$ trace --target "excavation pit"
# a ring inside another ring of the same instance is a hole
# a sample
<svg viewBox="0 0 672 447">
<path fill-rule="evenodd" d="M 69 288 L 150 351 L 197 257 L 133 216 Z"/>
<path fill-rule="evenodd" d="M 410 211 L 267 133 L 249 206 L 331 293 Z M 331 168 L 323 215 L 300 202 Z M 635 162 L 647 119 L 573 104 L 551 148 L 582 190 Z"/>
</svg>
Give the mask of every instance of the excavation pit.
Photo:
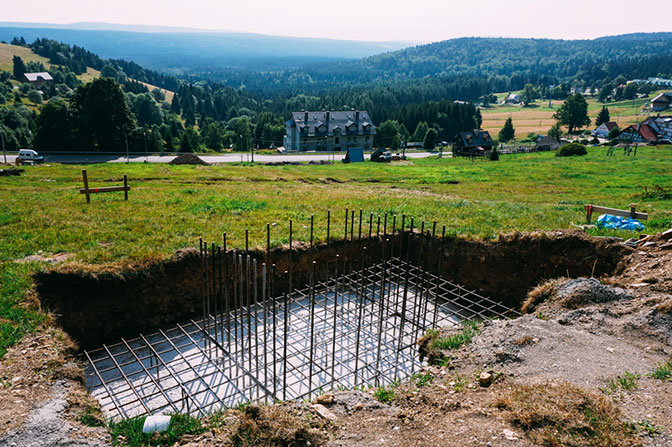
<svg viewBox="0 0 672 447">
<path fill-rule="evenodd" d="M 335 263 L 332 277 L 319 282 L 314 270 L 309 287 L 273 298 L 265 298 L 270 282 L 264 266 L 258 276 L 256 261 L 234 253 L 225 268 L 234 271 L 233 290 L 229 290 L 227 281 L 220 288 L 216 272 L 224 269 L 223 259 L 212 266 L 204 294 L 205 317 L 166 327 L 148 335 L 142 335 L 85 352 L 90 363 L 86 371 L 87 387 L 110 418 L 123 418 L 147 414 L 180 412 L 198 415 L 248 402 L 308 399 L 328 390 L 366 385 L 382 386 L 410 376 L 422 366 L 415 343 L 428 328 L 456 325 L 462 321 L 492 317 L 506 318 L 515 313 L 504 306 L 399 258 L 392 258 L 356 271 Z M 235 295 L 233 302 L 243 303 L 239 307 L 225 306 L 224 295 Z M 337 268 L 342 268 L 347 274 L 339 274 Z"/>
<path fill-rule="evenodd" d="M 445 225 L 439 232 L 436 223 L 421 222 L 419 230 L 407 216 L 368 216 L 346 210 L 343 226 L 335 225 L 328 212 L 326 220 L 326 240 L 314 243 L 313 217 L 310 222 L 310 242 L 294 242 L 291 221 L 286 245 L 271 247 L 271 224 L 266 225 L 265 249 L 250 248 L 246 229 L 244 250 L 226 248 L 227 236 L 223 233 L 223 246 L 201 244 L 201 250 L 183 249 L 165 261 L 105 267 L 66 265 L 36 274 L 35 283 L 41 302 L 82 349 L 84 359 L 88 361 L 86 385 L 112 419 L 144 414 L 184 412 L 197 415 L 247 402 L 310 398 L 326 390 L 367 385 L 381 386 L 409 376 L 422 366 L 414 343 L 426 329 L 473 320 L 514 315 L 530 289 L 548 278 L 602 275 L 614 271 L 629 249 L 608 238 L 593 238 L 575 230 L 504 235 L 496 241 L 478 241 L 447 237 Z M 343 239 L 332 238 L 336 227 L 344 228 Z"/>
</svg>

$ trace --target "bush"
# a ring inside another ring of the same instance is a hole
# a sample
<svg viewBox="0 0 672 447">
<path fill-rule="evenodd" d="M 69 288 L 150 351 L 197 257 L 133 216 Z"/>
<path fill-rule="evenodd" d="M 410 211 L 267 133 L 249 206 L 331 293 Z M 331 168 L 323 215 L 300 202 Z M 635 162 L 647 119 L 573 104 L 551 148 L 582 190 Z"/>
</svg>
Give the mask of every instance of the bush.
<svg viewBox="0 0 672 447">
<path fill-rule="evenodd" d="M 569 143 L 559 148 L 556 153 L 556 156 L 560 157 L 564 157 L 569 156 L 578 155 L 582 156 L 587 154 L 587 151 L 584 145 L 579 143 Z"/>
</svg>

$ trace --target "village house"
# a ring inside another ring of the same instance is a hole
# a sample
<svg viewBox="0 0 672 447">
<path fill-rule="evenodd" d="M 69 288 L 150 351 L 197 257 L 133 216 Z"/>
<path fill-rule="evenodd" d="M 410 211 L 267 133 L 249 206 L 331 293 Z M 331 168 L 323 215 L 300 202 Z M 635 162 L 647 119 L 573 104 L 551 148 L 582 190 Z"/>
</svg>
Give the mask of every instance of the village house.
<svg viewBox="0 0 672 447">
<path fill-rule="evenodd" d="M 41 88 L 44 84 L 46 82 L 52 81 L 53 79 L 49 73 L 45 72 L 38 72 L 36 73 L 24 73 L 23 77 L 23 81 L 31 83 L 37 89 Z"/>
<path fill-rule="evenodd" d="M 651 107 L 653 111 L 662 111 L 667 109 L 672 103 L 672 93 L 661 93 L 651 100 Z"/>
<path fill-rule="evenodd" d="M 373 140 L 376 130 L 367 111 L 352 110 L 347 111 L 293 112 L 291 119 L 286 122 L 286 133 L 284 139 L 284 145 L 287 151 L 343 151 L 354 149 L 371 150 L 373 146 Z"/>
<path fill-rule="evenodd" d="M 617 123 L 612 121 L 612 122 L 603 123 L 594 130 L 591 134 L 592 136 L 596 137 L 607 138 L 609 134 L 613 128 L 618 127 Z"/>
<path fill-rule="evenodd" d="M 649 117 L 641 123 L 650 126 L 657 135 L 659 139 L 672 140 L 672 116 L 657 116 L 655 117 Z"/>
<path fill-rule="evenodd" d="M 456 135 L 453 140 L 453 156 L 468 155 L 485 155 L 491 151 L 493 146 L 493 141 L 488 131 L 478 130 L 461 132 Z"/>
<path fill-rule="evenodd" d="M 622 131 L 619 135 L 619 139 L 624 141 L 642 143 L 655 144 L 658 139 L 656 132 L 647 124 L 642 123 L 638 124 L 629 126 Z"/>
</svg>

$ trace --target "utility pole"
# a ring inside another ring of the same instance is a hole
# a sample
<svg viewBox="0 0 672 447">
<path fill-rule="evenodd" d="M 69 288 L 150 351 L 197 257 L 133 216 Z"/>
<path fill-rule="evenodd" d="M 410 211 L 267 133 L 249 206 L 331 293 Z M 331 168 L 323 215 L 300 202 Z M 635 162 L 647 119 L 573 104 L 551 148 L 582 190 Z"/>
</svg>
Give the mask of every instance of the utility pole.
<svg viewBox="0 0 672 447">
<path fill-rule="evenodd" d="M 7 159 L 5 146 L 4 135 L 4 127 L 0 127 L 0 138 L 2 141 L 2 146 L 4 159 L 4 163 L 7 164 Z"/>
<path fill-rule="evenodd" d="M 550 85 L 549 88 L 549 108 L 552 108 L 552 91 L 555 86 L 554 85 Z"/>
<path fill-rule="evenodd" d="M 144 139 L 145 157 L 146 155 L 145 163 L 148 163 L 148 159 L 147 144 L 146 135 L 147 137 L 146 129 L 144 132 L 143 130 Z"/>
</svg>

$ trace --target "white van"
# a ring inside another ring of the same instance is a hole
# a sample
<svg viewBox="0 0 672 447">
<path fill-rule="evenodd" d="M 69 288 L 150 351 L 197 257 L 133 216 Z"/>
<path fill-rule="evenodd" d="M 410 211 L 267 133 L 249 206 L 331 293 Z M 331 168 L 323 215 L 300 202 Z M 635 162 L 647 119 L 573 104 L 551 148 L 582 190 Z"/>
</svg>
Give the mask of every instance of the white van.
<svg viewBox="0 0 672 447">
<path fill-rule="evenodd" d="M 26 163 L 31 163 L 42 162 L 44 159 L 44 157 L 39 155 L 36 151 L 29 149 L 20 149 L 18 154 L 18 158 L 21 162 Z"/>
</svg>

